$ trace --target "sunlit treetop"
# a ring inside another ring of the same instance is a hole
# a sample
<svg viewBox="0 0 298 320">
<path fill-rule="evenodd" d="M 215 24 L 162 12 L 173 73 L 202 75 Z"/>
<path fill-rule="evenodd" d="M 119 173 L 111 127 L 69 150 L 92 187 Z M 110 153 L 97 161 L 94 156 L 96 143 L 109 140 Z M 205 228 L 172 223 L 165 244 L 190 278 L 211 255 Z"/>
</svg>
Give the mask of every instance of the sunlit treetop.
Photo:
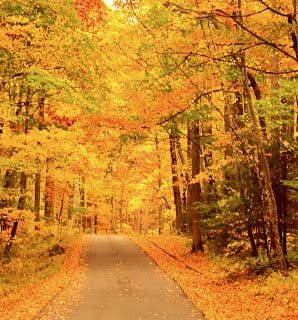
<svg viewBox="0 0 298 320">
<path fill-rule="evenodd" d="M 103 0 L 103 1 L 105 4 L 106 5 L 110 8 L 114 8 L 114 0 Z"/>
</svg>

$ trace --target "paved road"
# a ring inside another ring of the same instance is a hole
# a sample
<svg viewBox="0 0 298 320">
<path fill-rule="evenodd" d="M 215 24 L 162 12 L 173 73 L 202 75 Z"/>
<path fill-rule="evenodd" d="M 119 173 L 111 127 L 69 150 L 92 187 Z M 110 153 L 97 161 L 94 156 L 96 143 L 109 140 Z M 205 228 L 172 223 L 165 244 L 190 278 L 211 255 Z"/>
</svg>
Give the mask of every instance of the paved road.
<svg viewBox="0 0 298 320">
<path fill-rule="evenodd" d="M 90 242 L 87 257 L 88 268 L 87 281 L 87 288 L 84 292 L 81 298 L 81 303 L 74 311 L 70 319 L 73 320 L 150 320 L 156 319 L 179 320 L 204 319 L 194 305 L 186 298 L 180 287 L 162 271 L 134 244 L 128 238 L 121 236 L 90 236 Z"/>
</svg>

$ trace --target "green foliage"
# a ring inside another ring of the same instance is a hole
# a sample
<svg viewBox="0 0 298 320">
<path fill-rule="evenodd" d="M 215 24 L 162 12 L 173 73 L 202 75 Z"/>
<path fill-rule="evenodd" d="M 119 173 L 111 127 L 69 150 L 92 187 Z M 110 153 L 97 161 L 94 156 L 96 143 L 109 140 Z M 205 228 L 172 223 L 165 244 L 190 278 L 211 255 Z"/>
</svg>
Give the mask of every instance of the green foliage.
<svg viewBox="0 0 298 320">
<path fill-rule="evenodd" d="M 293 190 L 298 191 L 298 180 L 282 180 L 282 182 L 283 184 L 291 189 L 295 189 Z"/>
<path fill-rule="evenodd" d="M 225 200 L 215 201 L 210 201 L 206 203 L 199 205 L 199 209 L 201 213 L 202 224 L 202 228 L 206 238 L 208 239 L 208 245 L 209 251 L 212 251 L 217 254 L 222 254 L 225 248 L 227 248 L 230 242 L 235 241 L 235 235 L 232 231 L 239 225 L 240 219 L 240 215 L 238 211 L 233 211 L 233 200 L 229 198 L 229 201 Z"/>
<path fill-rule="evenodd" d="M 259 257 L 248 257 L 246 258 L 244 263 L 246 268 L 252 271 L 261 272 L 268 268 L 268 258 L 262 255 L 257 256 Z"/>
<path fill-rule="evenodd" d="M 19 15 L 23 13 L 23 9 L 21 5 L 20 4 L 16 2 L 14 3 L 11 1 L 5 1 L 3 4 L 4 10 L 12 14 L 14 14 Z"/>
<path fill-rule="evenodd" d="M 231 82 L 240 81 L 244 80 L 243 79 L 243 76 L 241 70 L 237 67 L 233 65 L 229 65 L 226 70 L 226 79 Z"/>
<path fill-rule="evenodd" d="M 72 90 L 73 92 L 73 87 L 70 81 L 65 79 L 60 78 L 43 69 L 36 67 L 31 67 L 28 72 L 26 76 L 25 85 L 31 88 L 43 91 L 49 93 L 49 94 L 58 90 L 65 90 L 69 92 L 70 94 Z"/>
<path fill-rule="evenodd" d="M 281 78 L 280 80 L 279 78 L 279 88 L 277 93 L 281 95 L 283 97 L 297 97 L 298 95 L 298 88 L 297 79 L 285 79 Z"/>
<path fill-rule="evenodd" d="M 264 99 L 260 100 L 257 102 L 259 114 L 267 120 L 267 127 L 272 130 L 279 128 L 282 128 L 282 126 L 292 124 L 293 121 L 292 116 L 293 109 L 292 105 L 288 105 L 287 103 L 282 103 L 278 97 L 271 97 Z"/>
<path fill-rule="evenodd" d="M 190 123 L 199 121 L 203 123 L 206 122 L 210 121 L 212 120 L 212 116 L 211 109 L 210 105 L 205 104 L 198 107 L 194 108 L 189 111 L 183 113 L 181 117 L 181 120 L 186 123 Z"/>
<path fill-rule="evenodd" d="M 146 141 L 147 135 L 143 133 L 135 132 L 132 133 L 122 134 L 119 138 L 122 143 L 128 143 L 130 141 L 137 143 L 141 143 L 145 141 Z"/>
<path fill-rule="evenodd" d="M 86 208 L 82 206 L 74 206 L 70 207 L 70 212 L 75 215 L 81 216 L 85 213 L 87 212 L 87 208 Z"/>
<path fill-rule="evenodd" d="M 151 28 L 154 29 L 158 29 L 168 24 L 169 20 L 169 12 L 166 10 L 165 10 L 160 6 L 156 4 L 149 9 L 149 10 L 147 14 L 148 20 L 146 21 Z"/>
</svg>

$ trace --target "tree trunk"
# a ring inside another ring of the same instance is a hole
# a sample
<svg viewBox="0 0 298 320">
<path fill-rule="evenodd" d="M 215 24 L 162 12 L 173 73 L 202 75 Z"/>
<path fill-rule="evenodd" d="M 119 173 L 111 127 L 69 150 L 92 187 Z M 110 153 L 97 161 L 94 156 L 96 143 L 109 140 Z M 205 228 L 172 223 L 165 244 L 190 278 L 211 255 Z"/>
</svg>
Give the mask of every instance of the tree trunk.
<svg viewBox="0 0 298 320">
<path fill-rule="evenodd" d="M 158 210 L 158 219 L 159 225 L 158 223 L 159 228 L 158 226 L 158 231 L 160 235 L 163 234 L 164 224 L 163 208 L 163 206 L 161 205 L 159 205 Z"/>
<path fill-rule="evenodd" d="M 54 182 L 51 176 L 48 175 L 50 161 L 51 160 L 47 159 L 47 164 L 45 190 L 45 207 L 44 211 L 45 217 L 50 219 L 54 219 L 54 203 L 55 199 L 54 188 Z"/>
<path fill-rule="evenodd" d="M 176 134 L 175 134 L 173 129 L 172 128 L 169 135 L 170 143 L 171 164 L 172 170 L 172 182 L 173 188 L 174 200 L 176 211 L 176 226 L 178 233 L 180 233 L 182 226 L 182 221 L 181 221 L 183 213 L 182 212 L 182 203 L 180 189 L 179 185 L 178 170 L 177 166 L 178 166 L 177 156 L 176 149 Z"/>
<path fill-rule="evenodd" d="M 269 162 L 273 189 L 276 201 L 278 214 L 279 230 L 280 238 L 282 243 L 283 249 L 285 256 L 287 253 L 287 241 L 286 243 L 287 235 L 287 208 L 288 202 L 286 188 L 282 185 L 282 180 L 288 180 L 288 168 L 287 163 L 286 156 L 282 154 L 281 149 L 281 141 L 285 140 L 287 139 L 286 134 L 286 125 L 283 125 L 282 128 L 277 127 L 273 130 L 272 139 L 272 148 L 271 146 L 272 154 L 271 161 Z M 272 97 L 276 97 L 277 95 L 276 91 L 278 90 L 279 86 L 278 82 L 279 78 L 277 74 L 273 74 L 275 75 L 271 75 L 271 81 Z M 279 71 L 279 58 L 276 54 L 276 56 L 272 57 L 271 62 L 272 69 L 277 72 Z M 277 117 L 272 120 L 284 121 L 284 119 Z"/>
<path fill-rule="evenodd" d="M 248 78 L 245 66 L 245 60 L 246 59 L 242 58 L 243 83 L 245 98 L 247 106 L 249 117 L 252 127 L 253 133 L 252 137 L 258 154 L 260 174 L 259 177 L 262 186 L 266 205 L 264 206 L 267 210 L 269 221 L 271 225 L 272 232 L 272 236 L 276 246 L 276 250 L 279 267 L 282 272 L 286 274 L 287 272 L 287 264 L 280 239 L 279 235 L 278 222 L 278 214 L 276 202 L 274 194 L 272 187 L 272 183 L 268 161 L 266 156 L 262 139 L 262 134 L 254 108 L 252 102 L 251 95 L 249 89 Z"/>
<path fill-rule="evenodd" d="M 58 224 L 61 224 L 63 212 L 64 206 L 65 192 L 67 191 L 64 189 L 61 200 L 59 213 L 57 219 L 58 217 L 57 221 L 58 219 Z"/>
<path fill-rule="evenodd" d="M 193 171 L 192 170 L 192 133 L 191 126 L 188 122 L 187 127 L 187 167 L 189 172 Z M 192 219 L 191 202 L 192 204 L 190 185 L 191 187 L 191 180 L 189 176 L 189 182 L 187 186 L 187 214 L 186 212 L 187 220 L 187 228 L 189 231 L 190 233 L 192 230 Z"/>
<path fill-rule="evenodd" d="M 236 162 L 238 177 L 240 188 L 240 194 L 241 200 L 243 207 L 245 223 L 247 230 L 250 243 L 252 252 L 251 250 L 252 257 L 256 257 L 258 256 L 258 252 L 256 244 L 254 239 L 253 230 L 252 232 L 251 217 L 249 211 L 249 207 L 247 203 L 247 200 L 245 196 L 244 186 L 239 164 L 236 157 Z"/>
<path fill-rule="evenodd" d="M 115 233 L 115 207 L 114 194 L 112 194 L 111 199 L 111 217 L 110 222 L 111 220 L 111 232 L 114 233 Z"/>
<path fill-rule="evenodd" d="M 18 221 L 14 221 L 11 233 L 10 238 L 5 247 L 4 252 L 4 256 L 5 258 L 9 258 L 9 256 L 12 244 L 17 231 L 18 223 Z"/>
<path fill-rule="evenodd" d="M 192 247 L 192 253 L 203 251 L 203 245 L 201 231 L 201 219 L 199 206 L 202 201 L 202 193 L 201 186 L 199 182 L 192 182 L 189 189 L 189 204 L 191 212 L 192 222 L 192 238 L 193 242 Z M 200 144 L 200 127 L 198 122 L 194 122 L 191 127 L 192 155 L 192 178 L 195 179 L 197 175 L 201 173 L 201 164 L 200 157 L 201 153 Z"/>
<path fill-rule="evenodd" d="M 18 205 L 18 209 L 26 209 L 26 203 L 27 197 L 26 193 L 27 185 L 27 177 L 25 173 L 26 172 L 21 172 L 20 183 L 21 195 L 19 199 Z M 25 108 L 24 133 L 28 135 L 29 127 L 28 119 L 29 113 L 29 108 L 31 104 L 32 96 L 29 88 L 28 87 L 27 92 L 25 104 Z M 21 105 L 18 110 L 17 113 L 19 112 L 21 115 L 22 111 L 22 102 L 21 100 Z"/>
<path fill-rule="evenodd" d="M 161 198 L 164 200 L 165 197 L 160 196 L 162 184 L 162 165 L 161 154 L 159 144 L 159 142 L 157 134 L 156 133 L 155 140 L 156 152 L 157 156 L 158 166 L 158 194 L 159 198 L 158 213 L 158 231 L 160 235 L 163 233 L 164 224 L 163 209 L 163 205 L 160 203 L 162 199 Z"/>
<path fill-rule="evenodd" d="M 73 215 L 73 210 L 75 198 L 75 185 L 71 185 L 70 187 L 69 200 L 68 206 L 67 213 L 68 220 L 71 220 Z"/>
<path fill-rule="evenodd" d="M 124 203 L 124 184 L 122 184 L 121 191 L 121 198 L 120 203 L 119 216 L 120 232 L 121 234 L 123 231 L 123 222 L 124 218 L 123 220 Z"/>
<path fill-rule="evenodd" d="M 141 209 L 138 209 L 137 214 L 137 231 L 140 235 L 141 233 L 142 226 L 141 217 Z"/>
<path fill-rule="evenodd" d="M 25 173 L 23 172 L 21 172 L 20 177 L 20 191 L 21 195 L 18 201 L 18 209 L 23 210 L 26 208 L 26 195 L 27 181 L 27 177 Z"/>
<path fill-rule="evenodd" d="M 182 204 L 181 229 L 182 233 L 186 233 L 187 229 L 187 194 L 188 186 L 190 182 L 190 176 L 188 171 L 188 167 L 184 156 L 179 136 L 177 136 L 176 139 L 176 147 L 183 170 L 181 171 L 182 183 Z"/>
<path fill-rule="evenodd" d="M 41 174 L 40 169 L 35 175 L 35 184 L 34 203 L 35 221 L 40 221 L 40 217 L 41 197 Z M 44 116 L 44 115 L 45 95 L 42 93 L 40 93 L 38 100 L 39 115 L 43 120 Z M 38 125 L 38 129 L 42 131 L 41 121 Z M 28 128 L 28 123 L 27 126 Z"/>
<path fill-rule="evenodd" d="M 35 181 L 34 204 L 35 217 L 35 221 L 40 221 L 40 210 L 41 192 L 41 175 L 40 173 L 36 173 L 35 177 Z"/>
<path fill-rule="evenodd" d="M 149 213 L 148 206 L 148 202 L 147 200 L 145 204 L 144 219 L 144 234 L 147 235 L 148 233 L 148 223 Z"/>
<path fill-rule="evenodd" d="M 94 233 L 97 234 L 98 230 L 97 231 L 98 225 L 98 218 L 97 213 L 94 217 Z"/>
<path fill-rule="evenodd" d="M 5 194 L 6 198 L 1 200 L 1 206 L 2 208 L 9 207 L 15 207 L 17 203 L 15 202 L 17 202 L 13 194 L 12 189 L 15 189 L 17 185 L 17 174 L 14 170 L 8 169 L 5 174 L 3 188 L 4 186 L 5 192 Z M 8 199 L 7 197 L 8 195 Z"/>
</svg>

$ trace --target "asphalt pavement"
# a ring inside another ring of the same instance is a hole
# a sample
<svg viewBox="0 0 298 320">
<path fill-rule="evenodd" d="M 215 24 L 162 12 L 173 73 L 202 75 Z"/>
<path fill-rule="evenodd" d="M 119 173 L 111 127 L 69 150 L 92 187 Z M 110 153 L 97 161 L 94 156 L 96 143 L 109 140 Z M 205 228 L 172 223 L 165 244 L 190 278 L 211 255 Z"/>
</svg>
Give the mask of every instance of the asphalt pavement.
<svg viewBox="0 0 298 320">
<path fill-rule="evenodd" d="M 155 319 L 180 320 L 199 320 L 203 319 L 202 315 L 194 305 L 187 298 L 179 286 L 162 271 L 156 265 L 151 259 L 129 239 L 123 236 L 97 236 L 96 235 L 88 237 L 88 246 L 86 259 L 87 265 L 87 271 L 86 284 L 83 291 L 80 294 L 80 300 L 78 305 L 74 309 L 68 319 L 73 320 L 151 320 Z M 54 319 L 67 319 L 56 314 Z"/>
</svg>

